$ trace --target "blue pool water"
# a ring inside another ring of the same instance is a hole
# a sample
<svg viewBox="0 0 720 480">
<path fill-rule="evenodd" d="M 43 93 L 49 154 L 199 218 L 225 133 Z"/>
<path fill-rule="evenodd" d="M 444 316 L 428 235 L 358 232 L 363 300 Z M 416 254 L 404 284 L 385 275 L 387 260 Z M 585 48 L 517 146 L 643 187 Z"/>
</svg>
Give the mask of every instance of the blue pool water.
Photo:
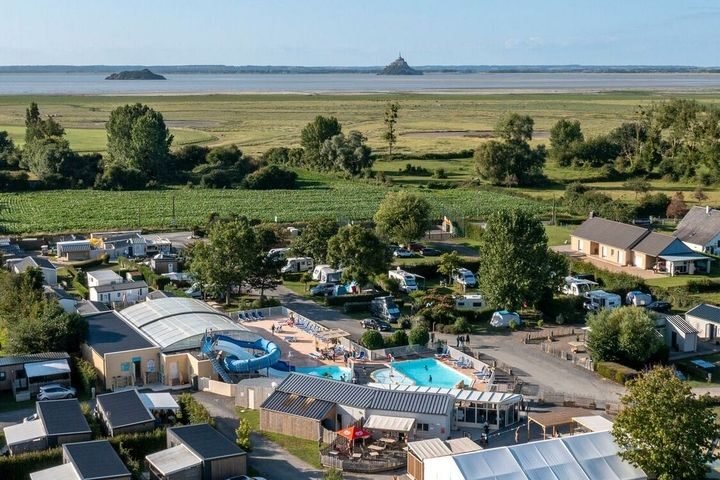
<svg viewBox="0 0 720 480">
<path fill-rule="evenodd" d="M 323 377 L 328 377 L 336 380 L 349 381 L 351 380 L 351 371 L 349 368 L 333 365 L 324 365 L 326 366 L 310 367 L 296 367 L 296 372 Z"/>
<path fill-rule="evenodd" d="M 470 386 L 473 381 L 470 377 L 464 375 L 436 360 L 432 358 L 393 362 L 391 368 L 383 369 L 374 372 L 370 375 L 377 383 L 394 384 L 402 384 L 422 386 L 429 386 L 443 388 L 454 388 L 460 381 L 464 382 L 465 386 Z"/>
</svg>

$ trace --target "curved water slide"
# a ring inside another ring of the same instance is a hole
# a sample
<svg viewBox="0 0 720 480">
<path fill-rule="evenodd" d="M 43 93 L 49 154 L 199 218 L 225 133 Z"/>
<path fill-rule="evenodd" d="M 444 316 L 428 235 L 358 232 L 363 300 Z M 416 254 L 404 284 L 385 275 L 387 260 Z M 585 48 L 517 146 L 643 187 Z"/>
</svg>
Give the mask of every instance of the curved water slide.
<svg viewBox="0 0 720 480">
<path fill-rule="evenodd" d="M 217 352 L 223 352 L 223 357 L 221 363 L 223 368 L 231 373 L 248 373 L 272 367 L 277 364 L 281 357 L 281 351 L 276 344 L 263 338 L 259 338 L 254 341 L 241 340 L 232 338 L 224 335 L 215 335 L 211 337 L 206 337 L 203 347 L 204 353 Z M 247 358 L 249 353 L 246 349 L 260 350 L 265 353 L 258 357 Z"/>
</svg>

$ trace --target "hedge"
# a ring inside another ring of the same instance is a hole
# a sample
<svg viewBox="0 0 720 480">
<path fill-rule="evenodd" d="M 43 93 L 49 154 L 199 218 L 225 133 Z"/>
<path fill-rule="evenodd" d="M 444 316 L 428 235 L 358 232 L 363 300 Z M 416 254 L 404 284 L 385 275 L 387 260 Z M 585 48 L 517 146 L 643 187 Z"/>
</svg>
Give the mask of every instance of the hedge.
<svg viewBox="0 0 720 480">
<path fill-rule="evenodd" d="M 166 431 L 163 429 L 157 429 L 151 432 L 146 432 L 125 434 L 121 434 L 107 439 L 121 458 L 123 462 L 133 474 L 133 478 L 139 478 L 144 468 L 145 457 L 150 454 L 166 449 Z"/>
<path fill-rule="evenodd" d="M 328 296 L 324 299 L 327 306 L 342 306 L 349 302 L 356 303 L 365 302 L 369 303 L 380 294 L 359 294 L 355 295 L 350 295 Z"/>
<path fill-rule="evenodd" d="M 179 420 L 184 424 L 190 424 L 207 423 L 214 426 L 214 420 L 204 405 L 200 404 L 190 393 L 183 393 L 177 400 L 180 407 L 180 416 Z"/>
<path fill-rule="evenodd" d="M 343 312 L 348 313 L 361 312 L 368 311 L 370 306 L 370 302 L 348 302 L 343 305 Z"/>
<path fill-rule="evenodd" d="M 0 478 L 4 480 L 25 480 L 30 478 L 30 473 L 49 468 L 62 464 L 62 448 L 55 448 L 36 452 L 31 452 L 5 457 L 0 457 Z"/>
<path fill-rule="evenodd" d="M 628 381 L 636 377 L 639 373 L 638 371 L 621 364 L 613 362 L 598 362 L 596 365 L 596 372 L 601 376 L 623 385 Z"/>
</svg>

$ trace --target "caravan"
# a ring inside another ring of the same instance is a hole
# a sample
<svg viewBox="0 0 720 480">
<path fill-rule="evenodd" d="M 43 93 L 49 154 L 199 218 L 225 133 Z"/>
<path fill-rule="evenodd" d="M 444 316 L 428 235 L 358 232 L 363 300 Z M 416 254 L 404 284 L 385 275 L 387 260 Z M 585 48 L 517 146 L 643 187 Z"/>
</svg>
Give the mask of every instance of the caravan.
<svg viewBox="0 0 720 480">
<path fill-rule="evenodd" d="M 418 290 L 418 286 L 416 280 L 415 275 L 408 272 L 401 270 L 399 266 L 396 270 L 390 270 L 388 273 L 388 277 L 398 282 L 399 288 L 401 292 L 410 293 Z"/>
<path fill-rule="evenodd" d="M 322 283 L 340 283 L 342 276 L 342 270 L 338 270 L 334 269 L 328 265 L 318 265 L 313 269 L 312 276 L 312 280 Z"/>
<path fill-rule="evenodd" d="M 605 309 L 615 309 L 622 306 L 622 301 L 620 295 L 615 294 L 600 290 L 596 290 L 589 292 L 585 295 L 587 299 L 584 303 L 584 308 L 589 311 L 596 312 Z"/>
<path fill-rule="evenodd" d="M 308 257 L 289 257 L 286 264 L 281 270 L 281 273 L 297 273 L 309 271 L 313 268 L 314 262 L 312 258 Z"/>
<path fill-rule="evenodd" d="M 476 287 L 477 283 L 476 277 L 474 275 L 471 271 L 465 268 L 460 268 L 455 270 L 453 276 L 453 280 L 457 283 L 461 285 L 465 288 L 472 288 Z"/>
<path fill-rule="evenodd" d="M 455 309 L 462 311 L 477 311 L 482 310 L 485 306 L 484 298 L 480 295 L 474 294 L 476 295 L 463 295 L 455 298 Z"/>
<path fill-rule="evenodd" d="M 599 285 L 597 282 L 570 276 L 564 278 L 564 285 L 560 288 L 563 294 L 577 296 L 585 296 L 589 292 L 596 289 Z"/>
</svg>

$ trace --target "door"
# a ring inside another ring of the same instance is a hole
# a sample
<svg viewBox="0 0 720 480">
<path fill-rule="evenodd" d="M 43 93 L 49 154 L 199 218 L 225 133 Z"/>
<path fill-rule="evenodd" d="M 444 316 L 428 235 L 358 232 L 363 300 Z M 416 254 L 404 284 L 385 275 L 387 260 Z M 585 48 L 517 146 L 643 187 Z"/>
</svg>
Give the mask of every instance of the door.
<svg viewBox="0 0 720 480">
<path fill-rule="evenodd" d="M 706 338 L 710 339 L 714 339 L 716 336 L 716 326 L 713 324 L 707 324 L 706 327 Z"/>
<path fill-rule="evenodd" d="M 133 360 L 134 370 L 134 374 L 136 382 L 139 385 L 143 383 L 141 367 L 141 361 L 137 360 L 135 360 L 134 362 Z"/>
<path fill-rule="evenodd" d="M 674 350 L 678 350 L 677 332 L 673 331 L 671 334 L 671 348 Z"/>
<path fill-rule="evenodd" d="M 255 409 L 255 393 L 254 389 L 249 389 L 248 392 L 248 408 L 251 409 Z"/>
<path fill-rule="evenodd" d="M 178 366 L 177 362 L 171 362 L 170 365 L 170 374 L 171 384 L 176 385 L 175 381 L 179 379 L 179 375 Z"/>
</svg>

